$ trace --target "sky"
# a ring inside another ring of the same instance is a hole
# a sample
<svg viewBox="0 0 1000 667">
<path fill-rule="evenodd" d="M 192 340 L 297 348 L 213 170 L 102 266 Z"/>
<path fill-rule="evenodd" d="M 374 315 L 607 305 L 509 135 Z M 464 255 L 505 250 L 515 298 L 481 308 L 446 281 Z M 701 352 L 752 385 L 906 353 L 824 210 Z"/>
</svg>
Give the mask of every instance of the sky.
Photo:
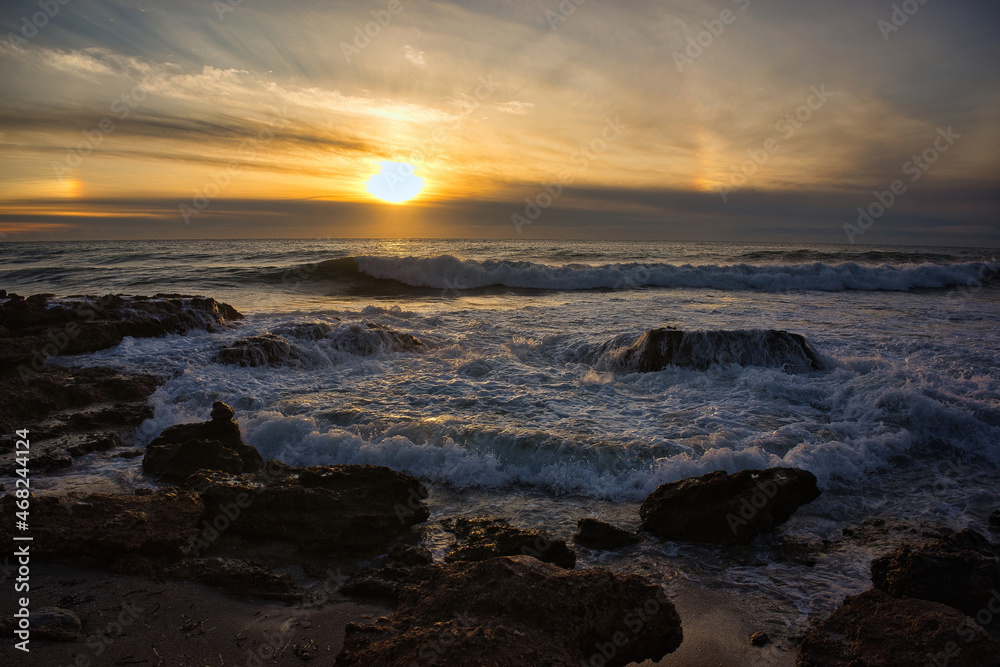
<svg viewBox="0 0 1000 667">
<path fill-rule="evenodd" d="M 1000 247 L 1000 6 L 993 0 L 822 1 L 818 0 L 466 0 L 462 1 L 198 0 L 145 1 L 5 0 L 0 5 L 0 229 L 3 240 L 340 237 L 565 238 L 901 244 Z"/>
</svg>

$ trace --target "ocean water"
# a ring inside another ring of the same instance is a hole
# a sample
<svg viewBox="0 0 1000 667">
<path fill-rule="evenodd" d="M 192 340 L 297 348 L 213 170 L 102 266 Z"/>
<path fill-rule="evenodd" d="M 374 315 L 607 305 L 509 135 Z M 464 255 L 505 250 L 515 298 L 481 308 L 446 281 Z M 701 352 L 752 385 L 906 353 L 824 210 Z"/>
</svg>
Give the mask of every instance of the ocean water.
<svg viewBox="0 0 1000 667">
<path fill-rule="evenodd" d="M 634 529 L 639 502 L 659 484 L 713 471 L 795 465 L 817 474 L 823 494 L 774 534 L 741 551 L 650 541 L 614 554 L 578 548 L 581 562 L 643 573 L 669 586 L 691 579 L 734 592 L 762 608 L 758 623 L 788 649 L 810 619 L 828 614 L 845 595 L 867 589 L 869 560 L 908 537 L 906 529 L 985 527 L 988 513 L 1000 504 L 1000 279 L 999 249 L 696 243 L 519 241 L 384 241 L 334 240 L 45 243 L 0 243 L 0 286 L 21 293 L 89 294 L 177 292 L 210 296 L 233 305 L 248 317 L 230 331 L 132 340 L 100 353 L 52 360 L 62 365 L 100 364 L 169 378 L 150 400 L 157 413 L 139 434 L 143 445 L 169 424 L 205 419 L 213 399 L 233 404 L 246 439 L 265 455 L 293 464 L 374 463 L 415 474 L 431 487 L 432 520 L 493 512 L 568 540 L 579 517 L 593 515 Z M 593 353 L 605 341 L 665 325 L 687 330 L 784 330 L 804 336 L 824 360 L 825 370 L 799 373 L 758 366 L 715 365 L 703 371 L 672 367 L 656 373 L 622 373 Z M 222 365 L 212 360 L 224 344 L 264 332 L 281 333 L 299 354 L 288 367 L 250 368 Z M 94 458 L 87 473 L 125 486 L 142 483 L 137 462 Z M 364 325 L 370 322 L 411 334 L 426 344 L 418 351 L 400 351 Z M 424 539 L 440 555 L 449 537 L 434 524 Z M 329 324 L 319 339 L 295 324 Z M 72 483 L 55 475 L 42 482 L 54 490 Z"/>
</svg>

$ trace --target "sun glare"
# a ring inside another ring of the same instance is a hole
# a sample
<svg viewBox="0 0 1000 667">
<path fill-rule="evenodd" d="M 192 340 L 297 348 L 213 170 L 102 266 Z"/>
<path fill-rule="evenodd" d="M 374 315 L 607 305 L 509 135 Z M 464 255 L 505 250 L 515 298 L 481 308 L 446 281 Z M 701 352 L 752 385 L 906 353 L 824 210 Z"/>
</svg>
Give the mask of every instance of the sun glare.
<svg viewBox="0 0 1000 667">
<path fill-rule="evenodd" d="M 369 192 L 378 199 L 392 203 L 401 203 L 411 200 L 419 194 L 423 186 L 423 179 L 414 174 L 414 169 L 410 164 L 386 161 L 381 163 L 381 172 L 375 175 L 368 181 L 367 186 Z"/>
</svg>

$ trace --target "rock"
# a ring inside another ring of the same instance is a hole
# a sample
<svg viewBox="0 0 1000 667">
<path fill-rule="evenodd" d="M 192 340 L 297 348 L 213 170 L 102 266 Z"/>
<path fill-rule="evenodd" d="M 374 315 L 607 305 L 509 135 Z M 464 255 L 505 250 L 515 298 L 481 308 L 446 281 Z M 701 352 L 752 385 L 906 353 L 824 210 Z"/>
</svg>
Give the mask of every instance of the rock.
<svg viewBox="0 0 1000 667">
<path fill-rule="evenodd" d="M 294 365 L 301 361 L 302 357 L 297 350 L 285 339 L 270 333 L 244 338 L 222 348 L 214 359 L 219 363 L 251 367 L 268 367 Z"/>
<path fill-rule="evenodd" d="M 424 348 L 425 344 L 416 337 L 406 333 L 397 331 L 383 325 L 373 322 L 367 322 L 363 324 L 353 323 L 338 327 L 330 336 L 331 344 L 334 349 L 357 356 L 371 356 L 381 354 L 415 351 Z"/>
<path fill-rule="evenodd" d="M 989 525 L 991 529 L 1000 529 L 1000 510 L 996 510 L 991 513 L 989 517 Z"/>
<path fill-rule="evenodd" d="M 60 368 L 50 367 L 33 375 L 28 383 L 16 376 L 0 378 L 0 432 L 8 433 L 55 413 L 61 413 L 60 424 L 46 426 L 46 430 L 60 435 L 94 427 L 104 428 L 111 425 L 130 430 L 135 428 L 150 415 L 145 407 L 146 400 L 157 388 L 157 379 L 151 376 L 121 373 L 107 368 Z M 99 407 L 102 411 L 89 420 L 90 411 Z M 117 406 L 114 411 L 109 403 Z"/>
<path fill-rule="evenodd" d="M 276 328 L 273 332 L 279 335 L 303 340 L 316 341 L 327 337 L 334 328 L 329 324 L 324 322 L 309 322 L 307 323 L 295 323 Z"/>
<path fill-rule="evenodd" d="M 582 518 L 578 520 L 578 529 L 573 539 L 579 544 L 597 549 L 613 550 L 634 544 L 639 542 L 639 537 L 635 534 L 594 518 Z"/>
<path fill-rule="evenodd" d="M 31 639 L 44 639 L 56 641 L 73 641 L 82 637 L 82 624 L 80 618 L 72 611 L 57 607 L 42 607 L 31 610 L 29 625 Z M 15 627 L 15 618 L 5 617 L 4 622 L 0 623 L 0 629 L 7 635 L 13 636 L 13 631 Z"/>
<path fill-rule="evenodd" d="M 260 471 L 265 465 L 257 449 L 243 443 L 239 426 L 232 418 L 234 410 L 223 402 L 215 401 L 211 421 L 193 424 L 185 424 L 168 427 L 148 446 L 143 461 L 143 471 L 161 480 L 182 482 L 199 469 L 214 470 L 238 474 Z"/>
<path fill-rule="evenodd" d="M 582 664 L 618 667 L 648 659 L 656 661 L 677 649 L 682 640 L 681 622 L 673 605 L 667 600 L 661 588 L 635 575 L 621 575 L 599 568 L 571 572 L 523 555 L 469 563 L 455 563 L 437 568 L 428 582 L 403 589 L 394 617 L 367 626 L 347 625 L 344 650 L 337 659 L 337 666 L 385 667 L 416 664 L 439 665 L 536 665 L 576 667 Z"/>
<path fill-rule="evenodd" d="M 587 346 L 578 353 L 580 360 L 605 370 L 628 372 L 657 372 L 669 366 L 705 370 L 713 366 L 758 366 L 778 368 L 788 372 L 806 372 L 826 369 L 824 363 L 803 336 L 775 330 L 702 331 L 684 332 L 669 328 L 658 328 L 646 331 L 637 338 L 632 333 L 617 337 L 599 346 Z"/>
<path fill-rule="evenodd" d="M 820 495 L 815 476 L 810 472 L 793 468 L 772 468 L 764 470 L 745 470 L 732 474 L 720 471 L 659 486 L 640 506 L 641 527 L 666 540 L 702 542 L 728 545 L 749 543 L 757 534 L 771 531 L 790 517 L 798 507 L 815 499 Z"/>
<path fill-rule="evenodd" d="M 750 636 L 750 644 L 755 647 L 762 647 L 766 645 L 770 642 L 770 638 L 766 633 L 762 632 L 757 632 Z"/>
<path fill-rule="evenodd" d="M 114 560 L 121 556 L 139 554 L 158 556 L 179 555 L 194 537 L 198 524 L 204 513 L 204 506 L 198 495 L 179 489 L 167 489 L 141 494 L 68 494 L 64 496 L 36 496 L 32 499 L 30 514 L 31 553 L 36 556 L 81 559 Z M 0 496 L 0 516 L 14 517 L 16 499 L 10 495 Z M 13 521 L 0 524 L 0 535 L 10 541 L 13 531 Z"/>
<path fill-rule="evenodd" d="M 1000 589 L 1000 546 L 971 529 L 966 529 L 936 541 L 917 547 L 905 546 L 874 560 L 871 565 L 872 580 L 874 587 L 894 597 L 909 597 L 938 602 L 954 607 L 973 617 L 990 602 L 991 592 Z M 1000 609 L 1000 595 L 996 603 Z"/>
<path fill-rule="evenodd" d="M 849 596 L 832 615 L 812 628 L 801 643 L 796 663 L 798 667 L 840 667 L 846 665 L 886 666 L 939 664 L 958 665 L 1000 665 L 1000 645 L 969 618 L 956 609 L 939 603 L 910 598 L 896 599 L 879 590 L 872 589 L 857 596 Z"/>
<path fill-rule="evenodd" d="M 96 351 L 117 345 L 127 336 L 138 338 L 185 332 L 197 328 L 212 330 L 233 320 L 242 319 L 242 315 L 228 305 L 201 297 L 182 297 L 178 295 L 157 295 L 153 297 L 123 297 L 118 295 L 71 297 L 56 300 L 43 293 L 26 299 L 14 299 L 12 295 L 0 305 L 0 325 L 8 331 L 4 346 L 0 347 L 0 369 L 16 372 L 19 378 L 29 380 L 42 368 L 47 357 L 57 354 L 77 354 Z"/>
<path fill-rule="evenodd" d="M 356 573 L 340 588 L 340 592 L 347 595 L 388 598 L 395 600 L 403 588 L 409 585 L 417 585 L 426 581 L 436 571 L 430 551 L 423 547 L 408 545 L 399 545 L 392 550 L 380 567 L 363 570 Z"/>
<path fill-rule="evenodd" d="M 236 515 L 229 528 L 234 533 L 257 539 L 288 540 L 304 548 L 354 550 L 384 549 L 409 531 L 410 526 L 423 522 L 430 514 L 422 499 L 428 495 L 425 487 L 415 478 L 382 466 L 343 465 L 296 468 L 271 460 L 264 469 L 256 473 L 239 475 L 202 470 L 195 473 L 184 483 L 201 494 L 206 506 L 205 519 L 211 522 L 219 515 Z"/>
<path fill-rule="evenodd" d="M 495 517 L 482 517 L 480 518 L 460 518 L 455 521 L 452 530 L 456 536 L 456 542 L 445 556 L 445 562 L 468 561 L 480 561 L 499 556 L 528 555 L 567 569 L 575 567 L 576 555 L 562 540 L 554 540 L 545 532 L 523 529 L 511 526 L 506 519 Z"/>
<path fill-rule="evenodd" d="M 302 598 L 305 592 L 286 574 L 276 575 L 246 559 L 222 558 L 187 558 L 167 568 L 164 572 L 167 577 L 184 580 L 193 580 L 220 588 L 226 591 L 237 595 L 291 601 Z"/>
</svg>

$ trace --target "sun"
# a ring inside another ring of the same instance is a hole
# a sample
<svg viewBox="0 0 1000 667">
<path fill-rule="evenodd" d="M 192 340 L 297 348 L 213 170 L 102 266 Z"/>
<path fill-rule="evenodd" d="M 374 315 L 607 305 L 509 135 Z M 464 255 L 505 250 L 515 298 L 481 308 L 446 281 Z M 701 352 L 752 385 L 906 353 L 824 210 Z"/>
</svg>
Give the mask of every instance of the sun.
<svg viewBox="0 0 1000 667">
<path fill-rule="evenodd" d="M 414 169 L 410 164 L 387 161 L 381 162 L 382 170 L 368 181 L 367 188 L 370 193 L 377 198 L 390 203 L 401 203 L 411 200 L 419 194 L 423 186 L 423 179 L 414 174 Z"/>
</svg>

